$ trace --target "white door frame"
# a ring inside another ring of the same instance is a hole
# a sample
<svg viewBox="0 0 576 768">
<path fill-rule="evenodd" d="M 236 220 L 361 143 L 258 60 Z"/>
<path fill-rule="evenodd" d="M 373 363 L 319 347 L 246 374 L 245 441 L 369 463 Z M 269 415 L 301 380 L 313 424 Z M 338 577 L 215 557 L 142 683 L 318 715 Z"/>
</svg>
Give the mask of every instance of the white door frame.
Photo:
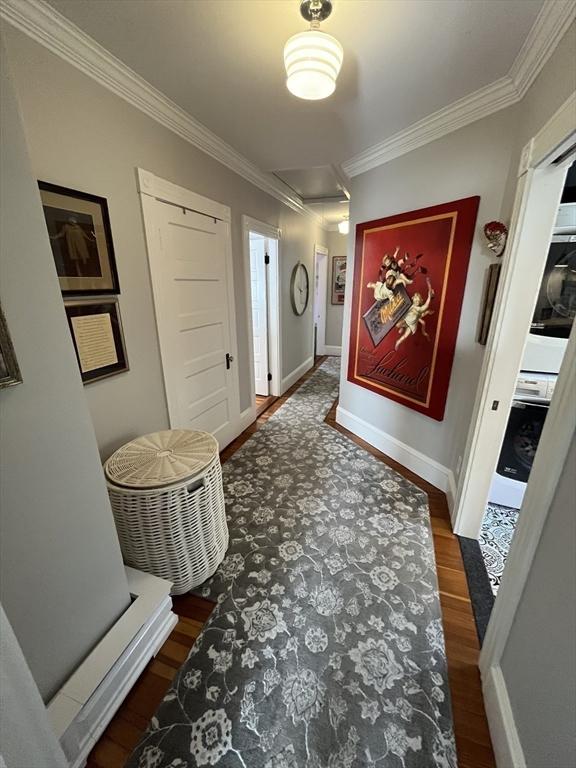
<svg viewBox="0 0 576 768">
<path fill-rule="evenodd" d="M 312 340 L 314 344 L 314 326 L 316 325 L 316 354 L 323 355 L 327 354 L 325 341 L 326 329 L 328 274 L 329 251 L 327 247 L 319 244 L 315 244 L 314 249 L 314 272 L 312 285 L 314 290 L 313 295 L 313 299 L 315 299 L 316 277 L 318 274 L 318 296 L 319 308 L 318 323 L 316 323 L 316 307 L 313 303 Z M 317 259 L 320 254 L 321 258 Z"/>
<path fill-rule="evenodd" d="M 195 193 L 171 182 L 156 176 L 145 169 L 137 168 L 138 190 L 140 195 L 149 263 L 160 263 L 162 249 L 159 240 L 159 228 L 156 224 L 157 201 L 181 207 L 222 221 L 225 228 L 225 261 L 229 326 L 230 353 L 234 359 L 230 398 L 231 411 L 230 419 L 233 430 L 233 440 L 247 427 L 240 415 L 239 379 L 238 374 L 238 356 L 235 302 L 233 284 L 233 271 L 231 237 L 231 211 L 229 207 Z M 157 295 L 158 288 L 151 278 L 152 287 L 155 303 L 155 315 L 159 346 L 162 361 L 165 396 L 169 412 L 171 395 L 167 387 L 165 372 L 167 361 L 160 341 L 161 337 L 156 307 L 162 299 Z"/>
<path fill-rule="evenodd" d="M 576 106 L 575 92 L 523 149 L 510 231 L 509 248 L 496 300 L 497 304 L 481 374 L 474 415 L 468 441 L 466 461 L 455 506 L 455 532 L 475 537 L 480 527 L 490 484 L 504 435 L 510 405 L 547 253 L 568 163 L 550 165 L 575 143 L 574 117 Z M 513 768 L 527 768 L 501 665 L 501 661 L 557 486 L 565 467 L 567 457 L 576 428 L 576 410 L 573 399 L 576 388 L 576 328 L 574 324 L 528 482 L 517 526 L 496 600 L 491 615 L 479 660 L 485 706 L 497 765 Z M 500 400 L 499 410 L 491 411 L 493 400 Z"/>
<path fill-rule="evenodd" d="M 573 119 L 576 104 L 575 92 L 524 148 L 518 172 L 518 182 L 507 249 L 495 303 L 495 310 L 482 367 L 452 518 L 454 532 L 462 536 L 478 538 L 492 479 L 505 432 L 516 381 L 545 264 L 549 245 L 567 170 L 567 164 L 551 165 L 576 140 Z"/>
<path fill-rule="evenodd" d="M 566 461 L 576 429 L 576 408 L 574 404 L 574 393 L 576 389 L 576 324 L 574 324 L 536 454 L 502 579 L 492 611 L 479 660 L 486 709 L 497 765 L 513 768 L 526 768 L 522 747 L 516 728 L 504 677 L 501 668 L 501 661 L 514 620 L 558 483 L 566 467 Z"/>
<path fill-rule="evenodd" d="M 281 396 L 282 331 L 281 318 L 281 291 L 279 263 L 280 257 L 281 232 L 278 228 L 245 215 L 242 215 L 243 254 L 246 304 L 246 315 L 249 340 L 249 360 L 252 421 L 256 419 L 256 405 L 253 340 L 253 328 L 251 298 L 250 263 L 250 253 L 249 234 L 252 232 L 276 241 L 277 247 L 269 252 L 268 293 L 268 360 L 269 370 L 272 376 L 269 392 L 271 396 Z"/>
</svg>

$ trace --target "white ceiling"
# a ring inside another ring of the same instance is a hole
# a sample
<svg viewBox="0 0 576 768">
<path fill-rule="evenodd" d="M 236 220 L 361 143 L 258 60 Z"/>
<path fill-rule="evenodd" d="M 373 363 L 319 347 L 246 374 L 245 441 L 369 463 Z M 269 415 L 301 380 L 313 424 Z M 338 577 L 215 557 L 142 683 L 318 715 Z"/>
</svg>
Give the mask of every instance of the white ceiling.
<svg viewBox="0 0 576 768">
<path fill-rule="evenodd" d="M 460 98 L 500 78 L 508 72 L 542 6 L 542 0 L 334 0 L 334 13 L 321 27 L 338 38 L 344 47 L 344 62 L 335 95 L 321 102 L 305 102 L 294 97 L 285 89 L 282 50 L 287 37 L 307 27 L 299 14 L 299 0 L 49 0 L 50 4 L 162 92 L 264 170 L 299 169 L 338 164 Z"/>
</svg>

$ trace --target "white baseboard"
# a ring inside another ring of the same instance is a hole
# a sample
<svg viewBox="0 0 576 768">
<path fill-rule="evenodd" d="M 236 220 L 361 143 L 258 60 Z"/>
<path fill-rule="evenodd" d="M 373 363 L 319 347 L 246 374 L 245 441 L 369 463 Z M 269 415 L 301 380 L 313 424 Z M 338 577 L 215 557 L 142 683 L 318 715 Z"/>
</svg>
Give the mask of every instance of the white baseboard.
<svg viewBox="0 0 576 768">
<path fill-rule="evenodd" d="M 319 348 L 318 353 L 322 355 L 335 356 L 341 356 L 341 346 L 325 345 L 320 349 Z"/>
<path fill-rule="evenodd" d="M 52 699 L 47 708 L 50 720 L 71 768 L 81 768 L 93 747 L 151 658 L 156 654 L 178 621 L 177 617 L 172 611 L 172 603 L 169 593 L 171 585 L 168 581 L 126 567 L 128 583 L 133 602 Z"/>
<path fill-rule="evenodd" d="M 455 484 L 451 470 L 392 436 L 375 427 L 339 406 L 336 413 L 336 422 L 354 433 L 370 444 L 447 494 L 449 505 Z"/>
<path fill-rule="evenodd" d="M 526 762 L 516 726 L 506 686 L 501 667 L 490 667 L 482 677 L 483 696 L 496 762 L 498 768 L 526 768 Z"/>
<path fill-rule="evenodd" d="M 240 414 L 240 420 L 238 425 L 237 434 L 234 436 L 236 437 L 244 431 L 251 424 L 256 420 L 256 409 L 255 405 L 251 405 Z"/>
<path fill-rule="evenodd" d="M 295 369 L 287 376 L 282 379 L 281 391 L 282 395 L 305 374 L 309 370 L 313 367 L 314 361 L 314 357 L 310 357 Z"/>
</svg>

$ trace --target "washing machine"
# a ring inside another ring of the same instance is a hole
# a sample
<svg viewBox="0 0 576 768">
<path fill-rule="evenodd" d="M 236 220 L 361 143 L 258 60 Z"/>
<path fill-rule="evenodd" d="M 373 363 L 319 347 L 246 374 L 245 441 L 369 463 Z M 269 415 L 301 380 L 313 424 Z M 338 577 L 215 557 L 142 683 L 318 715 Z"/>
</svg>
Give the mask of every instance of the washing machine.
<svg viewBox="0 0 576 768">
<path fill-rule="evenodd" d="M 520 509 L 529 476 L 557 379 L 557 374 L 520 371 L 513 401 L 495 475 L 492 482 L 488 501 L 501 506 Z"/>
</svg>

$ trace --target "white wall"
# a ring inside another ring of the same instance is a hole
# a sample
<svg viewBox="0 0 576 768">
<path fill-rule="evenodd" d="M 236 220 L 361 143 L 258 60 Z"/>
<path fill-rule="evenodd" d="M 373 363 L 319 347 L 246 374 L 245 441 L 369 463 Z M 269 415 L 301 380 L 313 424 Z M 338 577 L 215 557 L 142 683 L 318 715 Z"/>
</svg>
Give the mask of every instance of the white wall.
<svg viewBox="0 0 576 768">
<path fill-rule="evenodd" d="M 129 604 L 129 594 L 92 425 L 65 316 L 36 183 L 30 165 L 14 91 L 2 51 L 1 79 L 1 126 L 0 297 L 22 373 L 23 383 L 0 391 L 0 523 L 0 591 L 2 603 L 42 696 L 47 701 Z"/>
<path fill-rule="evenodd" d="M 576 532 L 575 500 L 576 496 L 576 439 L 573 439 L 564 470 L 548 515 L 501 661 L 501 666 L 527 768 L 566 768 L 576 765 L 576 603 L 574 599 L 576 580 L 576 559 L 574 551 Z"/>
<path fill-rule="evenodd" d="M 332 295 L 332 266 L 334 257 L 346 256 L 348 245 L 348 236 L 342 235 L 338 232 L 327 232 L 328 236 L 327 243 L 329 252 L 327 302 L 326 313 L 326 326 L 325 341 L 326 345 L 331 346 L 341 347 L 344 307 L 343 305 L 333 305 L 331 301 Z M 348 273 L 348 278 L 351 278 L 351 273 Z"/>
<path fill-rule="evenodd" d="M 486 266 L 492 261 L 484 243 L 482 225 L 491 219 L 509 220 L 516 184 L 518 162 L 522 148 L 576 87 L 576 68 L 573 61 L 576 44 L 575 26 L 573 24 L 521 103 L 468 126 L 378 168 L 353 178 L 351 185 L 351 232 L 357 223 L 473 195 L 480 195 L 481 199 L 466 286 L 444 420 L 438 422 L 346 381 L 346 370 L 350 321 L 351 289 L 347 292 L 344 316 L 344 340 L 340 406 L 358 419 L 391 436 L 390 448 L 394 451 L 395 441 L 400 441 L 410 450 L 398 459 L 406 460 L 412 450 L 423 454 L 424 463 L 412 468 L 419 473 L 424 464 L 430 465 L 431 479 L 442 477 L 458 479 L 457 468 L 466 443 L 484 349 L 475 340 Z M 349 240 L 348 287 L 352 288 L 354 246 L 352 235 Z"/>
<path fill-rule="evenodd" d="M 103 459 L 121 444 L 140 434 L 169 427 L 167 415 L 140 206 L 136 185 L 135 167 L 140 166 L 157 175 L 231 207 L 234 280 L 237 316 L 238 356 L 241 410 L 250 406 L 249 344 L 243 267 L 241 217 L 245 214 L 283 229 L 282 254 L 284 345 L 283 371 L 285 376 L 304 362 L 311 353 L 311 311 L 298 319 L 292 312 L 288 296 L 290 269 L 300 258 L 311 268 L 314 242 L 323 242 L 324 233 L 309 219 L 294 212 L 163 127 L 33 41 L 6 25 L 7 46 L 21 105 L 34 174 L 39 179 L 104 196 L 108 201 L 121 289 L 120 304 L 131 371 L 90 385 L 85 390 Z"/>
</svg>

